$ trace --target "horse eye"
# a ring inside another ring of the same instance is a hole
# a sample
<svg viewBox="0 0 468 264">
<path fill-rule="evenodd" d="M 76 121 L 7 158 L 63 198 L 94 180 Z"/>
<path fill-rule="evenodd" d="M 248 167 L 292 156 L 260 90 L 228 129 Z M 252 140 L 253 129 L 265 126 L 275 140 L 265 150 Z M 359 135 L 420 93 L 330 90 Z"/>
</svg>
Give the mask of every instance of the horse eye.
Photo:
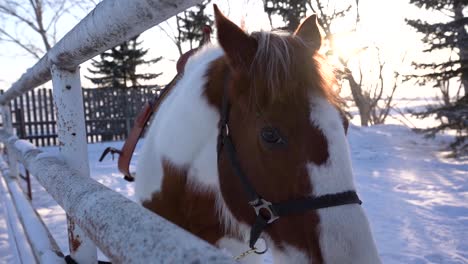
<svg viewBox="0 0 468 264">
<path fill-rule="evenodd" d="M 271 127 L 266 127 L 262 129 L 261 134 L 262 139 L 267 143 L 272 144 L 280 144 L 284 143 L 284 141 L 281 136 L 275 128 Z"/>
</svg>

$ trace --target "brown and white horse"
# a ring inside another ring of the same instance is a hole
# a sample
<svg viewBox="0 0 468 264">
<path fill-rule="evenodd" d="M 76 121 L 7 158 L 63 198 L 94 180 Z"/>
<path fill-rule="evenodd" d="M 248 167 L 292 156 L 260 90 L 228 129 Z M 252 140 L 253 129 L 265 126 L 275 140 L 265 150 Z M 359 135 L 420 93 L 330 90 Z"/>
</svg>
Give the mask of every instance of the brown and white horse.
<svg viewBox="0 0 468 264">
<path fill-rule="evenodd" d="M 190 58 L 185 68 L 185 73 L 161 105 L 149 129 L 138 161 L 135 193 L 144 206 L 207 241 L 236 255 L 250 248 L 248 242 L 250 230 L 258 218 L 249 202 L 249 193 L 235 169 L 239 169 L 258 196 L 273 203 L 320 198 L 329 195 L 354 192 L 355 188 L 346 137 L 346 123 L 340 112 L 337 98 L 333 91 L 334 78 L 318 50 L 321 45 L 321 37 L 315 16 L 308 17 L 293 34 L 261 32 L 247 34 L 221 14 L 215 5 L 215 15 L 219 45 L 207 45 Z M 365 213 L 360 205 L 352 202 L 315 210 L 303 210 L 280 217 L 264 229 L 261 236 L 272 251 L 275 263 L 380 263 L 378 255 Z M 228 150 L 217 146 L 219 134 L 228 134 L 235 149 L 236 167 Z M 259 263 L 259 255 L 250 255 L 245 260 L 250 263 Z M 261 213 L 268 221 L 270 212 L 266 211 Z"/>
</svg>

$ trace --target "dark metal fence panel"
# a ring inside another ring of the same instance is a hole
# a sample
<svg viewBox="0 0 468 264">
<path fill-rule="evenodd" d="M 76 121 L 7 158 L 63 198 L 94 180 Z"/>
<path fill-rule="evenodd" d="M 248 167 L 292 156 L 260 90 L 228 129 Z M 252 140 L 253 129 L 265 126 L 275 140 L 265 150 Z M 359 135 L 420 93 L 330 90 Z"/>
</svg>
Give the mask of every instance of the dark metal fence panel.
<svg viewBox="0 0 468 264">
<path fill-rule="evenodd" d="M 88 143 L 107 141 L 124 140 L 127 136 L 133 124 L 135 118 L 145 102 L 153 98 L 159 88 L 139 87 L 137 88 L 119 89 L 109 88 L 83 89 L 83 93 L 87 136 Z M 13 124 L 17 134 L 20 138 L 28 140 L 36 146 L 53 146 L 58 144 L 57 134 L 55 109 L 51 89 L 43 88 L 32 90 L 15 99 L 10 102 L 10 108 L 12 115 Z"/>
</svg>

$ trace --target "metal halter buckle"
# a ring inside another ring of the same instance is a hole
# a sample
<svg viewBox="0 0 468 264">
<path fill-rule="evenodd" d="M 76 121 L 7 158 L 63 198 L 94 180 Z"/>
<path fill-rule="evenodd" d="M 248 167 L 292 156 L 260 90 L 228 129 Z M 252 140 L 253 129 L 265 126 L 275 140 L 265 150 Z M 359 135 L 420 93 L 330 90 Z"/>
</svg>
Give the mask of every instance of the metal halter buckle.
<svg viewBox="0 0 468 264">
<path fill-rule="evenodd" d="M 271 202 L 267 201 L 262 198 L 257 199 L 248 203 L 254 208 L 256 215 L 261 217 L 268 223 L 266 224 L 270 224 L 279 219 L 279 216 L 275 211 Z M 266 218 L 263 214 L 259 214 L 262 209 L 266 209 L 264 211 L 268 212 L 268 218 Z"/>
</svg>

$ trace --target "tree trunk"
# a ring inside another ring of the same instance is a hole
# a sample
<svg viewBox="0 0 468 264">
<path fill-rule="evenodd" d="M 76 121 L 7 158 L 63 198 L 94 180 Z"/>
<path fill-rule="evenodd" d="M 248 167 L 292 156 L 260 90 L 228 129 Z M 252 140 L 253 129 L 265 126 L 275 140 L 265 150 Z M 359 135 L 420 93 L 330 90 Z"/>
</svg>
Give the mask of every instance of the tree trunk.
<svg viewBox="0 0 468 264">
<path fill-rule="evenodd" d="M 361 126 L 368 126 L 370 121 L 370 111 L 370 99 L 366 98 L 362 91 L 361 86 L 360 84 L 356 82 L 352 73 L 348 70 L 346 77 L 349 83 L 353 98 L 358 109 L 360 116 L 361 122 Z"/>
<path fill-rule="evenodd" d="M 48 52 L 51 48 L 47 34 L 47 32 L 44 27 L 43 20 L 43 16 L 44 12 L 43 10 L 42 1 L 40 1 L 36 0 L 34 4 L 32 1 L 30 2 L 34 10 L 36 22 L 37 22 L 37 31 L 40 35 L 44 45 L 46 52 Z"/>
<path fill-rule="evenodd" d="M 457 45 L 459 49 L 459 56 L 460 58 L 462 71 L 461 82 L 464 88 L 465 95 L 468 95 L 468 38 L 468 34 L 464 26 L 460 26 L 458 29 L 458 40 Z M 459 1 L 459 3 L 454 5 L 455 20 L 461 20 L 464 18 L 463 11 L 464 7 L 463 1 Z"/>
</svg>

